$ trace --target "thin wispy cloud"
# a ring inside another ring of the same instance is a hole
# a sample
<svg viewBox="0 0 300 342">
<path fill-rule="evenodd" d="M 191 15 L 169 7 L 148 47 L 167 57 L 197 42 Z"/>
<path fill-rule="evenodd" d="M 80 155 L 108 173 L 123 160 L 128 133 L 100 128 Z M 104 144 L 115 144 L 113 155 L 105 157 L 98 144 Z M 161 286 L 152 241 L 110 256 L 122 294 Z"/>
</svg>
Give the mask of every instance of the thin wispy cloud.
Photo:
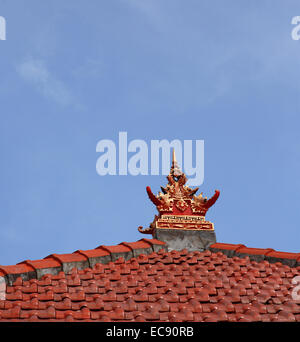
<svg viewBox="0 0 300 342">
<path fill-rule="evenodd" d="M 64 83 L 53 75 L 49 70 L 46 65 L 44 61 L 39 59 L 28 59 L 21 62 L 16 68 L 19 75 L 27 82 L 36 88 L 42 95 L 51 100 L 61 105 L 66 106 L 72 104 L 73 97 L 72 97 L 71 93 Z"/>
</svg>

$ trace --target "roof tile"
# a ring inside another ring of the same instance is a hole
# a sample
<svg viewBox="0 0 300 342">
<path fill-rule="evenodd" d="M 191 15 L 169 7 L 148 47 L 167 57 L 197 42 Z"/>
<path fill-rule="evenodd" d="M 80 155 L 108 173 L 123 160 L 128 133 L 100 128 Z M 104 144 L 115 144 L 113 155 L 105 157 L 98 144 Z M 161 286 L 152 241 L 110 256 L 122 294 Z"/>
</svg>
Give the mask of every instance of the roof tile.
<svg viewBox="0 0 300 342">
<path fill-rule="evenodd" d="M 277 251 L 272 250 L 266 254 L 268 257 L 272 257 L 280 259 L 293 259 L 298 260 L 296 259 L 300 258 L 300 253 L 289 253 Z"/>
<path fill-rule="evenodd" d="M 65 263 L 83 261 L 88 260 L 86 259 L 88 258 L 79 253 L 75 252 L 74 253 L 68 254 L 52 254 L 44 258 L 47 260 L 47 259 L 56 260 L 61 264 Z"/>
<path fill-rule="evenodd" d="M 0 266 L 0 270 L 4 275 L 11 274 L 21 274 L 30 272 L 34 271 L 34 268 L 32 266 L 28 265 L 25 263 L 20 263 L 16 265 L 6 266 Z"/>
<path fill-rule="evenodd" d="M 210 246 L 210 248 L 214 249 L 218 249 L 233 250 L 235 251 L 243 247 L 247 247 L 245 245 L 241 244 L 235 244 L 219 243 L 215 243 Z"/>
<path fill-rule="evenodd" d="M 99 248 L 95 248 L 97 249 L 85 250 L 78 250 L 75 252 L 74 253 L 83 255 L 86 258 L 93 258 L 106 256 L 110 255 L 110 252 L 106 250 Z"/>
<path fill-rule="evenodd" d="M 124 245 L 120 245 L 108 246 L 102 245 L 98 247 L 97 248 L 105 251 L 110 254 L 119 253 L 123 253 L 130 252 L 132 249 Z"/>
<path fill-rule="evenodd" d="M 114 321 L 132 320 L 137 321 L 272 321 L 277 320 L 298 321 L 300 314 L 300 304 L 292 300 L 291 293 L 293 288 L 292 279 L 299 274 L 300 268 L 279 262 L 283 258 L 294 260 L 297 253 L 284 254 L 270 250 L 248 248 L 242 245 L 214 244 L 211 250 L 202 252 L 174 251 L 168 252 L 162 248 L 154 250 L 154 246 L 165 246 L 154 239 L 143 239 L 133 243 L 124 242 L 116 246 L 101 246 L 94 250 L 83 251 L 79 250 L 71 254 L 53 254 L 41 260 L 26 260 L 16 266 L 6 266 L 5 272 L 1 271 L 6 276 L 13 274 L 12 283 L 6 286 L 6 300 L 0 302 L 0 320 L 21 320 L 29 321 L 50 320 L 74 321 L 81 320 Z M 249 258 L 250 252 L 254 255 L 263 255 L 274 259 L 275 263 L 270 263 L 272 259 L 259 261 Z M 51 271 L 51 267 L 57 268 L 57 273 L 41 275 L 40 270 Z M 24 277 L 23 271 L 37 273 L 33 279 Z M 228 255 L 223 254 L 224 250 L 236 253 Z M 238 257 L 239 252 L 241 256 L 246 253 L 246 258 Z M 132 251 L 139 251 L 136 255 Z M 82 266 L 76 268 L 77 263 Z"/>
</svg>

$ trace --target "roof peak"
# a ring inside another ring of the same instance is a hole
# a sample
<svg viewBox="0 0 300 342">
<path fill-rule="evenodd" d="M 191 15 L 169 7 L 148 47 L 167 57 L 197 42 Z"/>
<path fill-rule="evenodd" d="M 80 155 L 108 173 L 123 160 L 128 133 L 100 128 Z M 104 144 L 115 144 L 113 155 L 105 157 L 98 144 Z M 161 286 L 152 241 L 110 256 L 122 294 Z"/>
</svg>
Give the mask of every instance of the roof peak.
<svg viewBox="0 0 300 342">
<path fill-rule="evenodd" d="M 192 188 L 186 185 L 187 179 L 185 173 L 181 171 L 176 159 L 175 149 L 173 147 L 170 171 L 167 177 L 168 183 L 165 187 L 161 186 L 161 191 L 156 195 L 153 194 L 150 187 L 146 187 L 147 192 L 150 199 L 156 207 L 159 213 L 154 219 L 149 228 L 144 229 L 141 227 L 137 228 L 141 233 L 152 234 L 153 237 L 163 241 L 166 241 L 170 249 L 178 249 L 187 248 L 190 250 L 203 250 L 208 248 L 208 246 L 216 241 L 213 223 L 204 219 L 208 210 L 218 199 L 220 191 L 215 189 L 215 194 L 209 199 L 203 196 L 202 191 L 199 195 L 195 195 L 200 188 Z"/>
<path fill-rule="evenodd" d="M 182 175 L 183 173 L 180 168 L 177 161 L 174 147 L 172 153 L 172 161 L 170 171 L 170 173 L 169 173 L 173 178 L 176 177 L 176 178 Z"/>
<path fill-rule="evenodd" d="M 90 250 L 78 250 L 69 254 L 52 254 L 40 260 L 25 260 L 15 265 L 4 266 L 0 265 L 0 276 L 5 278 L 7 283 L 11 285 L 20 277 L 24 280 L 39 279 L 48 274 L 57 275 L 59 272 L 70 273 L 74 267 L 79 270 L 83 270 L 89 268 L 93 268 L 98 264 L 108 264 L 111 262 L 116 262 L 121 258 L 126 261 L 136 258 L 142 255 L 150 255 L 153 253 L 168 253 L 166 243 L 156 239 L 144 239 L 133 242 L 123 242 L 117 245 L 109 246 L 102 245 Z M 209 246 L 206 251 L 189 251 L 185 248 L 178 250 L 181 254 L 184 250 L 187 253 L 197 252 L 201 253 L 206 252 L 225 254 L 229 258 L 237 257 L 243 259 L 248 257 L 251 261 L 262 262 L 267 262 L 271 264 L 278 262 L 291 268 L 300 267 L 300 253 L 289 253 L 275 250 L 271 248 L 250 248 L 242 244 L 213 243 Z M 171 256 L 178 251 L 173 250 L 169 252 Z"/>
</svg>

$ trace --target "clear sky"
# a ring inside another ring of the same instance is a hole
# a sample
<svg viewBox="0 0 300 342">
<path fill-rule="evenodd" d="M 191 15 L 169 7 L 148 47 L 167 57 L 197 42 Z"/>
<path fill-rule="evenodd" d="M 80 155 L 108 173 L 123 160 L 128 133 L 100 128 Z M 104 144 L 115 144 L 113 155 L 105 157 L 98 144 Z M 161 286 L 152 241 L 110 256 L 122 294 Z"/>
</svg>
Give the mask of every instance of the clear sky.
<svg viewBox="0 0 300 342">
<path fill-rule="evenodd" d="M 300 2 L 290 0 L 200 0 L 109 0 L 63 0 L 0 0 L 0 15 L 6 18 L 7 39 L 0 44 L 0 265 L 10 265 L 29 259 L 40 259 L 52 253 L 66 253 L 148 237 L 137 232 L 137 226 L 148 226 L 157 211 L 148 198 L 145 189 L 148 184 L 156 194 L 166 182 L 165 176 L 99 176 L 96 171 L 96 145 L 100 139 L 111 139 L 117 143 L 119 131 L 128 131 L 128 140 L 141 139 L 149 143 L 153 139 L 205 140 L 205 178 L 200 190 L 210 197 L 216 188 L 222 191 L 219 199 L 206 217 L 214 223 L 218 242 L 244 244 L 249 247 L 270 248 L 288 252 L 299 252 L 300 232 L 300 161 L 299 138 L 300 116 L 300 42 L 292 39 L 292 18 L 300 14 Z"/>
</svg>

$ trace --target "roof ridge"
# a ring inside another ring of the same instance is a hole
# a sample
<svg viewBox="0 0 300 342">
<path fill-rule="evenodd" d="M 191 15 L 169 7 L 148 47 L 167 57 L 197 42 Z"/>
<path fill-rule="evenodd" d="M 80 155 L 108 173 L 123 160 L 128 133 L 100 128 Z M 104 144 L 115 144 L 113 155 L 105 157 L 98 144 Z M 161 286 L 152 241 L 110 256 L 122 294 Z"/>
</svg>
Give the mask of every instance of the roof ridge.
<svg viewBox="0 0 300 342">
<path fill-rule="evenodd" d="M 8 284 L 12 285 L 17 278 L 21 277 L 25 280 L 35 279 L 40 279 L 43 275 L 48 274 L 56 275 L 60 272 L 68 273 L 74 268 L 80 269 L 92 268 L 98 263 L 104 264 L 118 260 L 120 258 L 127 260 L 142 254 L 150 254 L 153 252 L 157 252 L 161 249 L 168 251 L 166 242 L 155 239 L 149 239 L 143 238 L 135 242 L 122 242 L 117 245 L 110 246 L 102 245 L 90 250 L 77 250 L 72 253 L 64 254 L 51 254 L 40 260 L 25 260 L 15 265 L 4 266 L 0 265 L 0 276 L 4 277 Z M 214 243 L 207 249 L 214 253 L 221 252 L 229 257 L 237 257 L 242 258 L 249 257 L 249 259 L 259 262 L 265 260 L 271 263 L 279 262 L 292 267 L 300 266 L 300 253 L 294 253 L 278 251 L 270 248 L 256 248 L 248 247 L 242 244 Z"/>
<path fill-rule="evenodd" d="M 81 270 L 73 268 L 69 274 L 61 271 L 56 275 L 47 274 L 40 279 L 23 280 L 20 276 L 10 287 L 0 282 L 0 322 L 142 322 L 274 322 L 279 321 L 300 322 L 300 301 L 297 295 L 297 282 L 300 266 L 294 269 L 280 263 L 271 264 L 267 261 L 258 262 L 251 261 L 249 257 L 241 258 L 236 256 L 231 258 L 220 252 L 215 253 L 209 250 L 199 251 L 189 251 L 188 249 L 167 251 L 162 249 L 147 255 L 141 254 L 126 261 L 123 257 L 105 264 L 96 263 L 94 267 Z M 122 243 L 114 247 L 120 250 L 139 251 L 138 247 L 149 246 L 150 241 L 139 241 L 131 243 Z M 50 263 L 55 262 L 59 265 L 61 256 L 56 257 L 50 256 L 43 260 Z M 219 244 L 219 247 L 227 247 L 241 251 L 244 247 L 236 245 Z M 75 251 L 75 259 L 79 254 L 85 261 L 91 252 L 82 252 Z M 100 248 L 93 251 L 108 256 L 111 247 L 107 250 Z M 20 264 L 27 265 L 29 270 L 36 266 L 30 260 Z M 264 253 L 271 252 L 265 249 Z M 162 245 L 156 245 L 159 249 Z"/>
<path fill-rule="evenodd" d="M 105 264 L 109 262 L 114 261 L 122 257 L 126 260 L 136 257 L 141 254 L 150 254 L 153 252 L 157 252 L 161 249 L 168 250 L 165 242 L 155 239 L 148 239 L 144 238 L 134 242 L 121 242 L 119 245 L 109 246 L 102 245 L 90 250 L 77 250 L 72 253 L 62 254 L 51 254 L 42 259 L 36 260 L 25 260 L 15 265 L 4 266 L 0 265 L 0 276 L 4 277 L 8 284 L 13 284 L 18 277 L 22 277 L 23 280 L 40 279 L 43 275 L 48 274 L 56 275 L 62 271 L 66 273 L 70 272 L 74 267 L 78 269 L 93 268 L 97 262 Z"/>
<path fill-rule="evenodd" d="M 252 260 L 259 262 L 265 260 L 271 263 L 281 262 L 283 264 L 287 265 L 291 267 L 295 267 L 300 266 L 300 253 L 296 253 L 277 251 L 271 248 L 258 248 L 248 247 L 244 245 L 240 244 L 217 243 L 210 245 L 209 250 L 213 252 L 221 252 L 229 257 L 234 257 L 234 256 L 238 257 L 243 258 L 247 256 Z"/>
</svg>

